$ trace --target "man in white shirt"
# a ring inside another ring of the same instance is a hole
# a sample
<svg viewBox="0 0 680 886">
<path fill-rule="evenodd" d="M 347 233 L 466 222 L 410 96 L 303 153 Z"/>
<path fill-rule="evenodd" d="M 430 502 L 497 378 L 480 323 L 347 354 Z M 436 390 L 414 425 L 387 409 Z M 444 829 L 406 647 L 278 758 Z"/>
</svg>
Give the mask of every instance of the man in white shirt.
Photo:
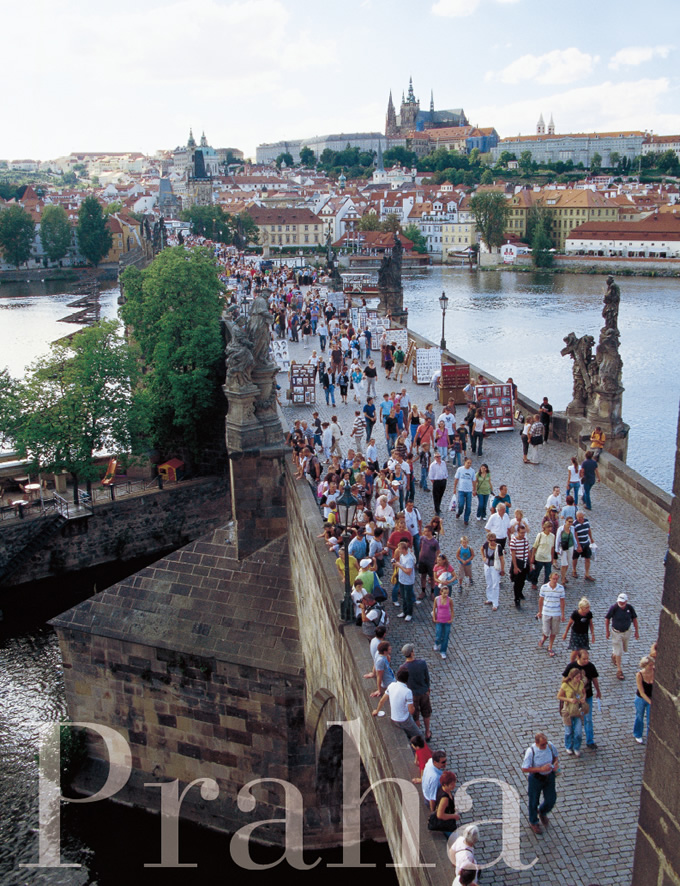
<svg viewBox="0 0 680 886">
<path fill-rule="evenodd" d="M 551 507 L 555 507 L 558 512 L 560 512 L 562 508 L 562 499 L 559 486 L 554 486 L 552 493 L 547 499 L 546 504 L 546 510 L 550 509 Z"/>
<path fill-rule="evenodd" d="M 485 526 L 486 532 L 494 532 L 501 553 L 504 553 L 505 546 L 507 542 L 510 519 L 506 512 L 506 508 L 503 503 L 499 503 L 497 507 L 496 513 L 491 515 Z"/>
<path fill-rule="evenodd" d="M 431 464 L 428 473 L 429 480 L 431 481 L 435 514 L 440 516 L 441 502 L 446 488 L 448 476 L 448 466 L 443 462 L 440 451 L 434 452 L 434 459 Z"/>
<path fill-rule="evenodd" d="M 414 505 L 413 501 L 409 500 L 406 504 L 404 512 L 404 517 L 406 529 L 410 532 L 413 538 L 413 548 L 417 560 L 419 557 L 419 551 L 420 535 L 422 531 L 422 522 L 420 512 Z"/>
<path fill-rule="evenodd" d="M 456 517 L 459 518 L 464 510 L 464 523 L 466 527 L 469 522 L 472 505 L 472 496 L 476 494 L 476 474 L 472 466 L 472 462 L 470 458 L 466 458 L 463 467 L 458 468 L 454 476 L 454 495 L 457 499 Z M 452 510 L 454 503 L 452 499 Z"/>
<path fill-rule="evenodd" d="M 440 785 L 440 778 L 441 774 L 446 768 L 447 756 L 445 751 L 441 750 L 433 751 L 432 756 L 423 769 L 421 784 L 424 799 L 431 811 L 435 811 L 435 804 L 437 792 Z"/>
<path fill-rule="evenodd" d="M 377 716 L 385 701 L 389 696 L 390 704 L 391 723 L 405 732 L 409 740 L 415 736 L 422 737 L 422 733 L 413 719 L 414 708 L 413 695 L 407 684 L 409 675 L 406 669 L 398 672 L 395 682 L 388 685 L 380 699 L 377 707 L 373 712 L 373 717 Z"/>
<path fill-rule="evenodd" d="M 548 649 L 550 657 L 554 657 L 553 645 L 557 634 L 560 629 L 560 622 L 565 622 L 565 591 L 563 586 L 558 583 L 558 572 L 552 572 L 548 583 L 542 586 L 539 593 L 539 607 L 537 617 L 542 620 L 542 638 L 538 645 L 542 647 L 549 636 L 549 644 Z"/>
</svg>

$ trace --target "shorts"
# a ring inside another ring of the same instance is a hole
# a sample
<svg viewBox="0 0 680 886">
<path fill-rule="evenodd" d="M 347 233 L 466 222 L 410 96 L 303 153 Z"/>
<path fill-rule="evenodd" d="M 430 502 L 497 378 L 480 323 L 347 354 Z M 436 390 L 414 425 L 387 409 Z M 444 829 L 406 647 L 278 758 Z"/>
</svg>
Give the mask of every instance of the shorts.
<svg viewBox="0 0 680 886">
<path fill-rule="evenodd" d="M 624 632 L 618 632 L 612 628 L 612 632 L 611 636 L 612 640 L 612 651 L 615 656 L 619 656 L 628 651 L 628 642 L 630 635 L 630 628 Z"/>
<path fill-rule="evenodd" d="M 577 561 L 579 557 L 583 557 L 585 559 L 591 559 L 592 552 L 589 544 L 586 545 L 582 545 L 582 550 L 579 552 L 575 547 L 573 553 L 573 561 Z"/>
<path fill-rule="evenodd" d="M 429 693 L 422 695 L 413 695 L 414 711 L 413 718 L 417 721 L 421 715 L 424 718 L 429 718 L 432 713 L 432 708 Z"/>
<path fill-rule="evenodd" d="M 434 585 L 433 566 L 426 563 L 419 562 L 418 565 L 418 573 L 422 576 L 429 576 L 429 577 Z"/>
<path fill-rule="evenodd" d="M 544 636 L 557 635 L 560 630 L 561 620 L 559 616 L 552 616 L 542 615 L 542 631 Z"/>
<path fill-rule="evenodd" d="M 569 550 L 562 550 L 559 555 L 559 565 L 567 568 L 568 564 Z"/>
</svg>

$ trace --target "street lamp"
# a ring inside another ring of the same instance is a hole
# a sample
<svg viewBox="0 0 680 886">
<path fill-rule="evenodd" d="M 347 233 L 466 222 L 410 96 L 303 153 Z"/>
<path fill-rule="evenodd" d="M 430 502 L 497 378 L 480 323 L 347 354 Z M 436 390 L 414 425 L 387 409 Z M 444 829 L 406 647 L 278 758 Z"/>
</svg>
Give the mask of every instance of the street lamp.
<svg viewBox="0 0 680 886">
<path fill-rule="evenodd" d="M 439 303 L 442 313 L 442 334 L 440 346 L 442 350 L 446 350 L 445 329 L 445 317 L 449 299 L 448 299 L 444 291 L 439 299 Z"/>
<path fill-rule="evenodd" d="M 348 623 L 353 621 L 353 603 L 351 597 L 351 592 L 349 562 L 349 545 L 352 535 L 349 529 L 349 525 L 353 521 L 358 501 L 352 494 L 350 486 L 346 483 L 342 495 L 336 501 L 338 508 L 344 510 L 343 532 L 342 537 L 344 552 L 344 576 L 345 580 L 344 597 L 341 606 L 341 618 Z"/>
</svg>

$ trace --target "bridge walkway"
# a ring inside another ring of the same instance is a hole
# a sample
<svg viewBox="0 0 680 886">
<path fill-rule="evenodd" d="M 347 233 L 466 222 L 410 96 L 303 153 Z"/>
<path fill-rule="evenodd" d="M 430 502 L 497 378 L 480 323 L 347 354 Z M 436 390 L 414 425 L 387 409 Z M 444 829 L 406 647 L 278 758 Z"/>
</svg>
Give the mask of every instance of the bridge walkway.
<svg viewBox="0 0 680 886">
<path fill-rule="evenodd" d="M 412 623 L 395 618 L 398 610 L 388 604 L 394 666 L 402 664 L 401 647 L 407 640 L 430 665 L 433 710 L 431 748 L 444 748 L 460 785 L 472 779 L 501 779 L 516 788 L 521 798 L 520 829 L 522 863 L 538 859 L 533 868 L 512 871 L 503 861 L 483 873 L 486 886 L 537 884 L 620 886 L 630 881 L 645 750 L 633 740 L 635 674 L 639 658 L 648 652 L 658 630 L 666 534 L 601 483 L 592 488 L 593 509 L 589 516 L 598 551 L 593 583 L 571 579 L 566 589 L 566 618 L 584 594 L 590 600 L 595 619 L 596 639 L 590 655 L 600 674 L 602 712 L 594 711 L 596 751 L 584 749 L 581 759 L 563 754 L 563 731 L 556 696 L 569 655 L 566 641 L 558 640 L 554 659 L 538 647 L 537 594 L 527 585 L 523 609 L 516 610 L 509 578 L 502 579 L 499 610 L 485 606 L 484 577 L 479 555 L 473 563 L 474 584 L 455 599 L 455 617 L 446 661 L 433 650 L 434 633 L 430 605 L 417 605 Z M 489 436 L 484 442 L 484 458 L 473 457 L 473 466 L 488 463 L 495 491 L 505 482 L 515 507 L 520 507 L 529 523 L 531 542 L 539 530 L 547 497 L 557 483 L 564 493 L 572 447 L 551 440 L 543 448 L 541 465 L 524 465 L 518 430 Z M 533 835 L 526 819 L 526 779 L 520 770 L 524 752 L 540 729 L 561 749 L 561 774 L 557 781 L 558 798 L 549 832 Z M 624 660 L 625 681 L 617 680 L 604 630 L 604 613 L 624 590 L 639 614 L 640 635 Z M 453 487 L 452 466 L 444 501 L 442 550 L 453 560 L 462 533 L 466 532 L 477 554 L 485 537 L 483 523 L 472 518 L 468 529 L 447 510 Z M 286 420 L 309 419 L 314 408 L 324 420 L 336 413 L 344 431 L 341 445 L 345 454 L 356 407 L 350 390 L 349 404 L 327 407 L 319 384 L 316 407 L 294 407 L 281 396 Z M 463 815 L 463 823 L 501 817 L 501 792 L 496 785 L 473 786 L 474 810 Z M 434 396 L 430 386 L 387 381 L 380 369 L 376 397 L 404 386 L 421 410 Z M 479 862 L 490 863 L 502 852 L 501 828 L 496 824 L 485 824 L 477 854 Z M 434 515 L 431 495 L 417 488 L 415 502 L 425 522 Z M 290 344 L 291 358 L 305 363 L 318 343 L 317 337 L 306 350 L 302 344 Z M 382 462 L 388 453 L 379 425 L 374 429 Z M 288 386 L 286 374 L 278 376 L 282 396 Z M 442 869 L 442 884 L 451 882 L 450 870 Z M 465 355 L 464 342 L 456 342 L 456 351 Z M 544 393 L 550 396 L 548 378 Z"/>
</svg>

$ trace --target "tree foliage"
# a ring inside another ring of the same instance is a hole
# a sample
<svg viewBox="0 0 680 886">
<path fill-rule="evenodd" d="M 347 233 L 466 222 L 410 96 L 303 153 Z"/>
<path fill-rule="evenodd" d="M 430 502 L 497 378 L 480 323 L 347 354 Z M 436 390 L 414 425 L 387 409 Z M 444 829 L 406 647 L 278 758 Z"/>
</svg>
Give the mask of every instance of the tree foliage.
<svg viewBox="0 0 680 886">
<path fill-rule="evenodd" d="M 275 164 L 278 170 L 285 163 L 286 167 L 290 168 L 295 165 L 293 156 L 288 152 L 282 152 L 276 157 Z"/>
<path fill-rule="evenodd" d="M 316 164 L 316 156 L 313 150 L 306 146 L 303 146 L 300 150 L 300 162 L 302 166 L 309 167 L 314 167 Z"/>
<path fill-rule="evenodd" d="M 3 253 L 6 261 L 14 265 L 18 268 L 21 263 L 26 262 L 30 258 L 34 237 L 35 225 L 31 216 L 23 207 L 15 204 L 0 213 L 0 249 Z"/>
<path fill-rule="evenodd" d="M 532 259 L 535 267 L 544 268 L 551 267 L 553 264 L 552 242 L 544 226 L 542 218 L 535 224 L 531 241 L 532 251 Z"/>
<path fill-rule="evenodd" d="M 417 160 L 417 155 L 413 152 L 402 146 L 395 146 L 385 151 L 383 155 L 383 162 L 385 167 L 388 168 L 398 165 L 409 168 L 415 167 Z"/>
<path fill-rule="evenodd" d="M 376 213 L 374 212 L 366 212 L 360 219 L 358 223 L 358 230 L 363 232 L 372 231 L 377 231 L 382 230 L 381 223 Z"/>
<path fill-rule="evenodd" d="M 162 251 L 145 271 L 129 268 L 122 276 L 126 301 L 121 308 L 121 314 L 137 343 L 144 372 L 139 387 L 139 395 L 151 443 L 166 453 L 182 451 L 190 458 L 195 457 L 211 442 L 212 427 L 223 414 L 222 384 L 224 379 L 223 343 L 220 328 L 222 305 L 219 270 L 210 252 L 205 249 L 187 249 L 180 246 Z"/>
<path fill-rule="evenodd" d="M 135 364 L 127 345 L 119 333 L 120 325 L 117 321 L 102 321 L 76 334 L 68 344 L 54 343 L 49 354 L 31 366 L 24 381 L 15 383 L 13 394 L 17 399 L 20 413 L 11 426 L 11 435 L 21 456 L 30 459 L 38 470 L 55 472 L 66 470 L 74 475 L 76 498 L 78 479 L 91 479 L 99 475 L 92 456 L 99 451 L 130 451 L 136 434 L 135 411 L 132 392 Z"/>
<path fill-rule="evenodd" d="M 403 232 L 404 236 L 413 242 L 413 251 L 421 254 L 425 254 L 428 252 L 427 245 L 427 240 L 419 228 L 415 224 L 411 223 L 404 228 Z"/>
<path fill-rule="evenodd" d="M 50 205 L 45 206 L 42 214 L 40 226 L 40 235 L 42 246 L 50 261 L 55 262 L 60 260 L 66 256 L 71 245 L 73 232 L 66 211 L 61 205 Z"/>
<path fill-rule="evenodd" d="M 500 247 L 504 241 L 504 234 L 509 208 L 508 202 L 502 193 L 493 191 L 475 195 L 470 201 L 470 207 L 475 217 L 476 227 L 489 251 Z"/>
<path fill-rule="evenodd" d="M 235 224 L 232 216 L 219 205 L 194 205 L 190 209 L 182 211 L 181 218 L 191 223 L 193 233 L 221 243 L 232 244 Z"/>
<path fill-rule="evenodd" d="M 97 266 L 108 253 L 111 248 L 113 240 L 112 235 L 106 225 L 106 220 L 101 205 L 95 197 L 89 196 L 84 199 L 79 209 L 77 231 L 78 245 L 81 253 L 93 266 Z"/>
</svg>

